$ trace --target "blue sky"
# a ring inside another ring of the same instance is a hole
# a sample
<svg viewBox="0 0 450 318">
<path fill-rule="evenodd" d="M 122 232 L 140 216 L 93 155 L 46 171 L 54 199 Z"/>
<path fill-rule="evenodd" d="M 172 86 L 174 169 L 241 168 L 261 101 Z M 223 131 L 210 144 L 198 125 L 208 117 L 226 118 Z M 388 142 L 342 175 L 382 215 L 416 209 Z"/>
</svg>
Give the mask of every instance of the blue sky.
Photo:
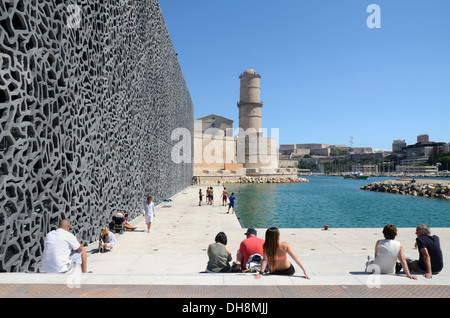
<svg viewBox="0 0 450 318">
<path fill-rule="evenodd" d="M 213 113 L 234 120 L 234 127 L 238 128 L 239 75 L 248 68 L 255 69 L 261 76 L 262 128 L 279 128 L 279 144 L 308 143 L 319 143 L 349 145 L 351 135 L 354 147 L 367 147 L 390 150 L 393 139 L 404 139 L 409 144 L 415 143 L 417 135 L 428 133 L 431 141 L 450 142 L 450 1 L 446 0 L 391 0 L 387 1 L 373 0 L 182 0 L 159 0 L 160 5 L 194 105 L 194 117 L 199 118 Z M 377 4 L 381 11 L 381 28 L 368 28 L 366 20 L 373 13 L 365 11 L 370 4 Z"/>
</svg>

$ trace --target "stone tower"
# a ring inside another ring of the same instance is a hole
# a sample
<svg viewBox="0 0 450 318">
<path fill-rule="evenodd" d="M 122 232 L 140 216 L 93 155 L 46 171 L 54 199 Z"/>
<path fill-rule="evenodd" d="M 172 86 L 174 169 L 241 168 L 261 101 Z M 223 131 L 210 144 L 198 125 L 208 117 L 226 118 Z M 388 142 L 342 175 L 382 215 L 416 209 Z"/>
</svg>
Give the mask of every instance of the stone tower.
<svg viewBox="0 0 450 318">
<path fill-rule="evenodd" d="M 239 128 L 241 128 L 245 131 L 249 128 L 254 128 L 257 132 L 261 132 L 261 109 L 263 104 L 260 100 L 260 80 L 261 76 L 253 69 L 247 69 L 239 76 L 240 80 L 240 100 L 237 105 L 239 109 Z"/>
<path fill-rule="evenodd" d="M 261 173 L 261 169 L 265 170 L 278 168 L 278 159 L 274 140 L 264 137 L 261 125 L 261 109 L 263 105 L 260 99 L 260 80 L 261 76 L 253 69 L 247 69 L 239 76 L 240 80 L 240 100 L 237 105 L 239 109 L 239 132 L 237 140 L 237 159 L 238 163 L 243 163 L 244 168 L 246 168 L 248 173 Z"/>
</svg>

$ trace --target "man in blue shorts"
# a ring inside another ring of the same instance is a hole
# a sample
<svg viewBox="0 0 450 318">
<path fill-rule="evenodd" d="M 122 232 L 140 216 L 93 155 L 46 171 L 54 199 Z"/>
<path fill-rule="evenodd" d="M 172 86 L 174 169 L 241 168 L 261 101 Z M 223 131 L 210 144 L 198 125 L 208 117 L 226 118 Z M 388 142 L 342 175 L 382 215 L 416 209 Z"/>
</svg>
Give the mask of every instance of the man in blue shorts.
<svg viewBox="0 0 450 318">
<path fill-rule="evenodd" d="M 230 208 L 233 208 L 233 215 L 234 213 L 234 205 L 236 198 L 234 195 L 234 194 L 233 192 L 229 198 L 229 202 L 230 201 L 228 210 L 227 214 L 228 212 L 229 214 Z"/>
</svg>

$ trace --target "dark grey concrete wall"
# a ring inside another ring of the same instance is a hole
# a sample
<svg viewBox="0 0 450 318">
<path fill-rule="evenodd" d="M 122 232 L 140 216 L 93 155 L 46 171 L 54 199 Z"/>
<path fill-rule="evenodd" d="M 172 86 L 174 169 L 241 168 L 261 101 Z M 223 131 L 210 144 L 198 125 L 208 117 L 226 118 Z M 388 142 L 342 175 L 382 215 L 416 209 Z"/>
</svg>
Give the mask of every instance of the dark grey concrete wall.
<svg viewBox="0 0 450 318">
<path fill-rule="evenodd" d="M 192 177 L 192 163 L 175 164 L 171 158 L 172 145 L 171 133 L 175 128 L 184 127 L 193 133 L 193 105 L 157 0 L 120 0 L 116 1 L 92 0 L 59 1 L 55 0 L 8 0 L 0 2 L 0 165 L 0 271 L 38 271 L 46 233 L 56 228 L 61 218 L 68 218 L 78 239 L 85 245 L 98 239 L 100 228 L 110 222 L 113 212 L 125 208 L 132 218 L 140 214 L 146 196 L 151 194 L 158 203 L 190 185 Z"/>
</svg>

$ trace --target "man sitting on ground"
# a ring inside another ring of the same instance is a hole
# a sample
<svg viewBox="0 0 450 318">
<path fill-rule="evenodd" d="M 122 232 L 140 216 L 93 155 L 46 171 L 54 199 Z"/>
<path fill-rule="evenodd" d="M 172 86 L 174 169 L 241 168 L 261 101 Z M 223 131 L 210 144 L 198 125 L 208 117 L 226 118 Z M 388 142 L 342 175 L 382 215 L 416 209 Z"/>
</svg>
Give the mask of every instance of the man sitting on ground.
<svg viewBox="0 0 450 318">
<path fill-rule="evenodd" d="M 42 270 L 47 273 L 63 273 L 69 271 L 77 265 L 81 265 L 81 269 L 83 273 L 87 273 L 87 260 L 86 251 L 84 247 L 77 239 L 74 234 L 69 233 L 70 225 L 70 221 L 66 219 L 62 219 L 59 225 L 59 228 L 48 233 L 45 238 L 44 243 L 44 248 L 42 260 Z"/>
<path fill-rule="evenodd" d="M 419 251 L 419 259 L 415 260 L 407 259 L 408 267 L 410 271 L 417 272 L 424 274 L 424 278 L 431 279 L 433 274 L 438 274 L 442 270 L 443 266 L 443 261 L 442 250 L 441 250 L 439 237 L 435 235 L 431 235 L 431 231 L 429 226 L 425 224 L 421 224 L 416 229 L 416 245 Z"/>
<path fill-rule="evenodd" d="M 237 261 L 241 263 L 241 270 L 246 270 L 246 265 L 250 256 L 254 254 L 258 254 L 263 256 L 263 245 L 265 241 L 262 239 L 257 237 L 257 231 L 253 228 L 249 228 L 244 234 L 248 237 L 242 241 L 239 249 L 236 256 Z"/>
</svg>

